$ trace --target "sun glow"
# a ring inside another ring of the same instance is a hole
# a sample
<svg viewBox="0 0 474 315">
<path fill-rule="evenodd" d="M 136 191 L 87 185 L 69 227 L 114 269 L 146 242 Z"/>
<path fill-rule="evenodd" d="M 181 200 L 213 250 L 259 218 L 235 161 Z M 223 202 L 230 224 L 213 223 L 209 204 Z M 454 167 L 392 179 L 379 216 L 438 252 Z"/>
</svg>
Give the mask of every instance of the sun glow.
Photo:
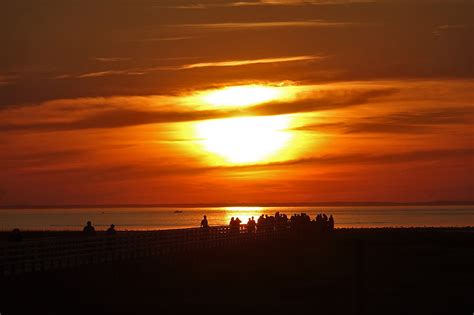
<svg viewBox="0 0 474 315">
<path fill-rule="evenodd" d="M 243 86 L 237 86 L 229 87 L 209 92 L 208 92 L 201 97 L 206 103 L 218 106 L 247 106 L 266 102 L 280 98 L 283 92 L 281 87 L 256 85 L 247 85 Z"/>
<path fill-rule="evenodd" d="M 251 117 L 233 118 L 200 122 L 196 126 L 196 133 L 204 149 L 217 155 L 224 158 L 227 162 L 234 163 L 247 163 L 260 162 L 268 159 L 282 150 L 293 136 L 286 130 L 289 126 L 291 117 L 287 116 L 271 116 L 269 117 Z"/>
</svg>

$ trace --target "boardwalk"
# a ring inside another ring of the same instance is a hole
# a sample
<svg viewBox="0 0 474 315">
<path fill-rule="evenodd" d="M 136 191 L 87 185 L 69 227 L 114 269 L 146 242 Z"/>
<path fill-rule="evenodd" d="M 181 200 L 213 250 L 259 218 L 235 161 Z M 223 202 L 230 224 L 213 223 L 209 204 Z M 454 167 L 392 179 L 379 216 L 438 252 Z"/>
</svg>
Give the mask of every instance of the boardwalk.
<svg viewBox="0 0 474 315">
<path fill-rule="evenodd" d="M 9 275 L 21 273 L 73 267 L 86 264 L 92 264 L 162 255 L 168 255 L 207 248 L 231 246 L 246 242 L 265 241 L 285 237 L 290 231 L 289 226 L 281 226 L 277 228 L 267 229 L 254 233 L 249 233 L 245 225 L 241 225 L 239 231 L 233 231 L 227 226 L 221 226 L 211 227 L 207 230 L 198 228 L 150 231 L 124 231 L 112 236 L 100 233 L 96 236 L 84 236 L 34 239 L 17 242 L 0 242 L 0 270 L 2 275 Z"/>
</svg>

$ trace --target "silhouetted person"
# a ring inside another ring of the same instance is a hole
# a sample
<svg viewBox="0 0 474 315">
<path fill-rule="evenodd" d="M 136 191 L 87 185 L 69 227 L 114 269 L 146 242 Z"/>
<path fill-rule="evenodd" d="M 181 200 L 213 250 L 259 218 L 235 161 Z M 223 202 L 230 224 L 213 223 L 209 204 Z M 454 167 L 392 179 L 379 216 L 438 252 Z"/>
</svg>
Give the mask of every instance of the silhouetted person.
<svg viewBox="0 0 474 315">
<path fill-rule="evenodd" d="M 329 231 L 333 231 L 334 227 L 334 219 L 332 215 L 331 214 L 328 220 L 328 229 Z"/>
<path fill-rule="evenodd" d="M 241 230 L 240 229 L 241 220 L 237 217 L 235 220 L 235 225 L 237 233 Z"/>
<path fill-rule="evenodd" d="M 8 240 L 11 242 L 21 242 L 23 238 L 19 228 L 14 228 L 10 235 Z"/>
<path fill-rule="evenodd" d="M 235 228 L 236 226 L 234 217 L 231 217 L 231 219 L 229 225 L 229 231 L 231 234 L 235 234 L 236 229 Z"/>
<path fill-rule="evenodd" d="M 86 225 L 83 229 L 83 233 L 86 235 L 91 236 L 91 235 L 95 235 L 95 228 L 92 226 L 91 221 L 88 221 Z"/>
<path fill-rule="evenodd" d="M 252 234 L 255 233 L 256 227 L 256 223 L 254 219 L 254 217 L 250 217 L 252 218 L 249 218 L 247 225 L 247 231 Z"/>
<path fill-rule="evenodd" d="M 117 231 L 115 229 L 115 225 L 113 224 L 112 223 L 108 229 L 107 228 L 106 234 L 109 235 L 116 235 L 117 233 Z"/>
<path fill-rule="evenodd" d="M 201 225 L 200 223 L 201 228 L 206 229 L 206 231 L 209 227 L 208 220 L 207 221 L 207 217 L 205 214 L 202 220 L 201 221 Z"/>
<path fill-rule="evenodd" d="M 264 216 L 265 215 L 261 214 L 258 219 L 257 222 L 257 231 L 259 232 L 263 232 L 264 221 L 265 219 L 264 220 Z"/>
</svg>

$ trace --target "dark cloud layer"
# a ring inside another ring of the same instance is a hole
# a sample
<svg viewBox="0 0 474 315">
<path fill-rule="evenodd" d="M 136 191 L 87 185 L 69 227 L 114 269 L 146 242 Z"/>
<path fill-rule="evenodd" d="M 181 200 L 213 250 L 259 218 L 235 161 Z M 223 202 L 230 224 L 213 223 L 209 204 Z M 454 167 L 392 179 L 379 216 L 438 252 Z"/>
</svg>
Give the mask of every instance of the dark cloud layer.
<svg viewBox="0 0 474 315">
<path fill-rule="evenodd" d="M 376 165 L 399 164 L 434 161 L 445 161 L 451 159 L 459 159 L 463 160 L 467 163 L 474 160 L 474 149 L 470 148 L 456 148 L 452 149 L 442 149 L 376 154 L 361 153 L 351 154 L 327 155 L 276 162 L 246 165 L 226 166 L 185 166 L 181 164 L 171 164 L 149 165 L 145 166 L 133 164 L 126 164 L 111 166 L 88 167 L 86 168 L 79 167 L 28 171 L 27 174 L 46 175 L 50 176 L 56 173 L 69 176 L 83 176 L 91 180 L 129 180 L 130 178 L 145 177 L 154 177 L 193 176 L 206 173 L 215 172 L 219 173 L 226 172 L 245 172 L 266 171 L 278 169 L 282 169 L 287 170 L 291 167 L 304 167 L 323 168 L 329 166 L 356 165 Z"/>
<path fill-rule="evenodd" d="M 458 126 L 463 125 L 468 126 L 474 124 L 474 107 L 471 105 L 463 107 L 453 107 L 428 110 L 424 110 L 413 112 L 401 112 L 379 116 L 359 118 L 351 122 L 310 124 L 296 128 L 294 130 L 314 131 L 318 132 L 331 131 L 353 134 L 358 133 L 380 133 L 407 134 L 440 133 L 439 128 L 448 125 L 453 125 Z"/>
<path fill-rule="evenodd" d="M 266 116 L 329 110 L 367 103 L 373 99 L 378 97 L 387 96 L 397 92 L 399 90 L 392 88 L 382 88 L 370 90 L 344 90 L 320 92 L 306 99 L 289 102 L 271 102 L 246 108 L 206 110 L 170 111 L 142 110 L 122 108 L 118 108 L 107 110 L 75 120 L 63 122 L 45 122 L 25 124 L 4 124 L 0 125 L 0 131 L 60 131 L 86 129 L 101 128 L 117 128 L 148 124 L 169 123 L 224 118 L 228 117 L 249 116 Z"/>
<path fill-rule="evenodd" d="M 0 105 L 31 103 L 54 99 L 101 96 L 167 94 L 172 91 L 208 85 L 247 80 L 275 79 L 280 80 L 338 81 L 404 78 L 474 78 L 473 62 L 474 3 L 470 1 L 440 1 L 434 0 L 357 2 L 353 1 L 289 1 L 287 5 L 256 2 L 261 5 L 234 5 L 235 1 L 196 2 L 191 0 L 175 1 L 55 1 L 20 0 L 4 2 L 0 15 L 0 36 L 3 48 L 0 52 Z M 193 64 L 215 64 L 230 60 L 259 60 L 290 56 L 321 56 L 329 56 L 324 60 L 304 65 L 290 62 L 280 66 L 272 64 L 242 65 L 244 70 L 234 69 L 227 71 L 221 69 L 195 68 L 184 71 L 170 71 L 165 69 L 178 69 L 190 64 L 179 58 L 193 58 Z M 183 7 L 197 5 L 204 9 L 186 10 L 166 7 Z M 2 84 L 1 76 L 16 78 Z M 214 32 L 216 28 L 225 28 L 227 32 Z M 149 72 L 140 70 L 151 68 L 160 70 Z"/>
</svg>

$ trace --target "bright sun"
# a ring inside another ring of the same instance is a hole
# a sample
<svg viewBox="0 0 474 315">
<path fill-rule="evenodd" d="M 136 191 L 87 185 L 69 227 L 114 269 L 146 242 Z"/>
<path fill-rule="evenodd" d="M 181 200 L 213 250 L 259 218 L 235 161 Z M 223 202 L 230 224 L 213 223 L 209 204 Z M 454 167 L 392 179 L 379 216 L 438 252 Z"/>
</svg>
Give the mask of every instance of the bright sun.
<svg viewBox="0 0 474 315">
<path fill-rule="evenodd" d="M 285 116 L 272 116 L 268 117 L 252 117 L 234 118 L 215 120 L 201 122 L 196 125 L 197 135 L 205 149 L 222 157 L 230 163 L 250 163 L 262 161 L 273 155 L 282 149 L 291 138 L 291 134 L 286 130 L 289 126 L 291 117 Z"/>
<path fill-rule="evenodd" d="M 282 149 L 292 137 L 291 133 L 287 130 L 290 124 L 291 116 L 266 116 L 264 117 L 242 117 L 203 121 L 196 124 L 196 135 L 205 150 L 223 158 L 229 163 L 240 164 L 260 162 L 267 160 Z M 291 94 L 286 90 L 290 87 L 255 85 L 244 85 L 223 88 L 218 90 L 206 91 L 197 96 L 204 102 L 215 106 L 249 106 L 287 97 Z"/>
<path fill-rule="evenodd" d="M 218 106 L 247 106 L 267 102 L 279 98 L 282 93 L 282 88 L 273 86 L 251 85 L 240 86 L 228 87 L 214 91 L 208 92 L 201 97 L 207 103 Z"/>
</svg>

